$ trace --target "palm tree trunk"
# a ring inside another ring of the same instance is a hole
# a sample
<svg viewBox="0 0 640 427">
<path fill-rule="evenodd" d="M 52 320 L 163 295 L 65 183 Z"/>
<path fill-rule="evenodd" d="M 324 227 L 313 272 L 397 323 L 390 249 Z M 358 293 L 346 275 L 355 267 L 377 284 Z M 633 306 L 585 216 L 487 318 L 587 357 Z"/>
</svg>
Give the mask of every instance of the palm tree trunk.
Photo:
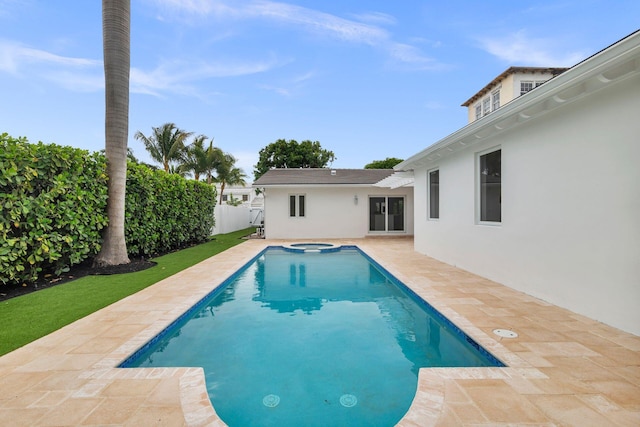
<svg viewBox="0 0 640 427">
<path fill-rule="evenodd" d="M 126 246 L 124 228 L 126 183 L 129 100 L 130 52 L 130 0 L 102 0 L 104 66 L 105 72 L 105 150 L 107 159 L 108 189 L 107 211 L 109 222 L 103 234 L 103 242 L 100 252 L 94 260 L 94 266 L 118 265 L 129 262 Z"/>
<path fill-rule="evenodd" d="M 221 183 L 220 192 L 220 205 L 224 204 L 223 203 L 223 195 L 226 183 L 224 181 Z"/>
</svg>

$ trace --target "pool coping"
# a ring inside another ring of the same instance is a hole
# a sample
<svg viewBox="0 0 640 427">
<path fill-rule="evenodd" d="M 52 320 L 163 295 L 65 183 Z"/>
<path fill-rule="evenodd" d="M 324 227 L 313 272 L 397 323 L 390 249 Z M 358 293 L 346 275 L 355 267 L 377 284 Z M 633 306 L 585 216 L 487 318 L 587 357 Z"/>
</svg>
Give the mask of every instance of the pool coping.
<svg viewBox="0 0 640 427">
<path fill-rule="evenodd" d="M 488 352 L 507 366 L 501 367 L 442 368 L 421 368 L 419 372 L 416 393 L 409 409 L 397 425 L 401 426 L 424 425 L 429 418 L 435 422 L 439 417 L 443 406 L 436 403 L 444 401 L 444 379 L 476 379 L 545 378 L 547 377 L 524 360 L 509 351 L 496 340 L 475 327 L 462 316 L 445 306 L 437 307 L 433 305 L 422 294 L 403 282 L 357 244 L 334 244 L 330 247 L 322 248 L 321 252 L 337 251 L 343 248 L 355 247 L 394 278 L 399 281 L 416 296 L 422 299 L 464 333 L 479 344 Z M 104 367 L 102 363 L 95 365 L 98 369 L 85 373 L 84 378 L 100 379 L 105 378 L 162 378 L 171 377 L 179 373 L 181 382 L 180 395 L 185 416 L 189 415 L 188 425 L 227 425 L 218 416 L 213 405 L 209 402 L 204 371 L 202 368 L 181 368 L 188 369 L 184 373 L 173 368 L 142 368 L 120 367 L 128 360 L 134 358 L 136 353 L 143 351 L 146 345 L 161 335 L 168 328 L 200 304 L 235 276 L 241 268 L 254 260 L 269 247 L 279 247 L 296 252 L 306 252 L 297 248 L 290 249 L 289 242 L 277 244 L 265 240 L 265 245 L 244 262 L 240 263 L 235 271 L 223 279 L 215 286 L 167 324 L 156 323 L 134 337 L 103 360 L 109 367 Z M 129 375 L 122 373 L 114 373 L 112 369 L 137 371 Z M 204 392 L 208 401 L 203 403 L 201 397 Z M 126 357 L 122 358 L 122 353 L 128 353 Z"/>
<path fill-rule="evenodd" d="M 341 239 L 335 243 L 355 245 L 508 366 L 499 368 L 420 368 L 416 393 L 410 409 L 399 422 L 399 426 L 442 425 L 471 416 L 470 407 L 477 413 L 476 424 L 494 425 L 500 423 L 550 425 L 562 423 L 563 417 L 550 402 L 564 399 L 577 406 L 575 419 L 603 419 L 631 425 L 640 418 L 640 399 L 637 368 L 640 363 L 640 338 L 413 252 L 412 242 L 407 240 Z M 116 368 L 119 364 L 267 246 L 287 244 L 285 240 L 250 240 L 217 255 L 0 358 L 0 423 L 21 421 L 25 425 L 140 425 L 140 421 L 164 417 L 168 425 L 225 426 L 208 399 L 203 369 L 199 368 Z M 516 406 L 526 408 L 509 416 L 472 394 L 478 385 L 509 389 Z M 536 315 L 516 317 L 506 314 L 516 309 L 483 302 L 479 289 L 491 299 L 504 298 L 514 307 L 522 303 L 545 312 L 550 319 L 528 319 Z M 599 364 L 597 374 L 556 367 L 554 363 L 565 363 L 565 359 Z M 576 335 L 575 341 L 558 332 L 550 338 L 539 336 L 533 326 L 552 321 L 555 329 Z M 490 333 L 494 327 L 511 328 L 524 332 L 518 339 L 501 338 Z M 606 373 L 608 383 L 620 384 L 622 397 L 602 391 Z M 569 391 L 545 390 L 551 385 L 566 387 Z M 449 290 L 455 283 L 463 283 L 453 293 Z M 436 269 L 438 273 L 422 273 L 426 269 Z M 478 317 L 489 309 L 496 311 Z M 410 261 L 411 269 L 402 264 Z"/>
</svg>

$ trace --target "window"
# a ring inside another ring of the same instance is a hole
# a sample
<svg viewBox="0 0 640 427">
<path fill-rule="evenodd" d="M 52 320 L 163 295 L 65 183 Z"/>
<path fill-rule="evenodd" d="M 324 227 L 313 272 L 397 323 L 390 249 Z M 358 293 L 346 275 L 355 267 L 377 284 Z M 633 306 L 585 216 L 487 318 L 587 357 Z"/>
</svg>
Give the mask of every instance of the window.
<svg viewBox="0 0 640 427">
<path fill-rule="evenodd" d="M 491 103 L 490 97 L 487 97 L 483 99 L 482 103 L 483 115 L 486 115 L 490 113 Z"/>
<path fill-rule="evenodd" d="M 492 93 L 492 109 L 493 111 L 497 110 L 500 106 L 500 91 L 498 90 Z"/>
<path fill-rule="evenodd" d="M 534 88 L 534 82 L 532 81 L 522 81 L 520 84 L 521 88 L 520 89 L 520 95 L 523 95 L 528 92 Z"/>
<path fill-rule="evenodd" d="M 479 218 L 481 222 L 501 222 L 501 150 L 496 150 L 479 156 L 479 207 L 480 213 Z"/>
<path fill-rule="evenodd" d="M 482 115 L 482 106 L 479 102 L 475 107 L 475 119 L 479 119 Z"/>
<path fill-rule="evenodd" d="M 222 201 L 225 202 L 228 200 L 228 196 L 226 195 L 222 195 Z"/>
<path fill-rule="evenodd" d="M 289 195 L 289 216 L 292 217 L 305 217 L 305 195 Z"/>
<path fill-rule="evenodd" d="M 249 201 L 249 195 L 247 194 L 243 194 L 242 197 L 242 201 L 245 202 Z"/>
<path fill-rule="evenodd" d="M 428 173 L 428 192 L 429 214 L 429 219 L 439 219 L 439 170 L 435 170 Z"/>
</svg>

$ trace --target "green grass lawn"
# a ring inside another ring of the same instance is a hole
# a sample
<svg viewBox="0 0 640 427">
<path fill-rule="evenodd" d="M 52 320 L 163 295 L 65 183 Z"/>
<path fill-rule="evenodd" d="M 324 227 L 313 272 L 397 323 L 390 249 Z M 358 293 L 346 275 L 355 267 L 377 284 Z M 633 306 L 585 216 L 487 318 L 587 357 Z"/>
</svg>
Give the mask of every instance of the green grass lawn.
<svg viewBox="0 0 640 427">
<path fill-rule="evenodd" d="M 158 265 L 139 272 L 116 275 L 88 276 L 79 279 L 8 300 L 0 303 L 0 355 L 5 354 L 113 303 L 125 297 L 135 293 L 159 281 L 238 244 L 244 242 L 241 238 L 255 231 L 254 227 L 217 236 L 209 242 L 153 259 Z"/>
</svg>

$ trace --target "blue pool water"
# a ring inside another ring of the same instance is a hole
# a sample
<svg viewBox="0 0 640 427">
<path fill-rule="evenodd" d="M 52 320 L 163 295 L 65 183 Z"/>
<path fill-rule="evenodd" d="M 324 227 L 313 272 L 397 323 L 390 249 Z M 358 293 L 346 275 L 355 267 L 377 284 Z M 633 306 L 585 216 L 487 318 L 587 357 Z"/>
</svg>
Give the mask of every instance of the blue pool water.
<svg viewBox="0 0 640 427">
<path fill-rule="evenodd" d="M 325 253 L 298 253 L 279 248 L 268 248 L 158 336 L 124 362 L 120 367 L 151 367 L 200 366 L 204 368 L 209 396 L 219 416 L 230 426 L 394 426 L 408 410 L 416 391 L 418 369 L 424 367 L 504 366 L 357 248 L 351 247 Z"/>
</svg>

